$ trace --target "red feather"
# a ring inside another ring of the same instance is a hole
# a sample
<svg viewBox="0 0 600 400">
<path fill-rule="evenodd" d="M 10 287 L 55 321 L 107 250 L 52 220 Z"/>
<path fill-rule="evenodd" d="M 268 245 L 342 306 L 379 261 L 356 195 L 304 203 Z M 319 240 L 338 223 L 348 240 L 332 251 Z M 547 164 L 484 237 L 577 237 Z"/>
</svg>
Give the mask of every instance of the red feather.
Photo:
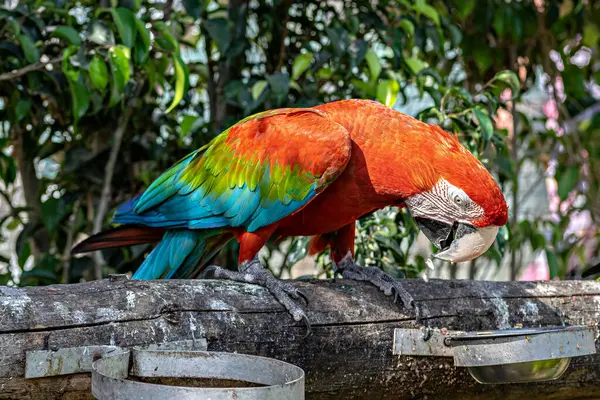
<svg viewBox="0 0 600 400">
<path fill-rule="evenodd" d="M 71 251 L 72 254 L 84 253 L 99 250 L 117 247 L 127 246 L 150 243 L 154 243 L 160 241 L 165 233 L 165 229 L 159 228 L 153 228 L 140 225 L 123 225 L 91 236 L 76 245 Z"/>
</svg>

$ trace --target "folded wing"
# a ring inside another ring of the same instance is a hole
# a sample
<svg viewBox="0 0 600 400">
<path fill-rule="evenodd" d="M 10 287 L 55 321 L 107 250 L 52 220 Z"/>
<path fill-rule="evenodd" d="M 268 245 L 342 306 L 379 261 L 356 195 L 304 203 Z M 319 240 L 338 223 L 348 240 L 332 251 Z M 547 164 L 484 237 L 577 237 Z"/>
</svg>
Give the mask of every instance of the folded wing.
<svg viewBox="0 0 600 400">
<path fill-rule="evenodd" d="M 145 192 L 121 206 L 113 218 L 114 223 L 133 223 L 164 228 L 208 229 L 226 227 L 242 227 L 251 232 L 273 223 L 301 209 L 336 179 L 344 169 L 350 158 L 351 144 L 348 131 L 319 110 L 301 109 L 279 109 L 258 114 L 247 118 L 216 137 L 207 145 L 187 156 L 153 182 Z"/>
</svg>

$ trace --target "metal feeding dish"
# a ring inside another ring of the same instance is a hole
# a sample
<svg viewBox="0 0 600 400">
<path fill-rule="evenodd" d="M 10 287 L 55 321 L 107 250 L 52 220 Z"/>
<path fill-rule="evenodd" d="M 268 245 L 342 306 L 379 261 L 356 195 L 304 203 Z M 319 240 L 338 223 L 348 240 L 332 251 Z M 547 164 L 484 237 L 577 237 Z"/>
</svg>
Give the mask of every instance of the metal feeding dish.
<svg viewBox="0 0 600 400">
<path fill-rule="evenodd" d="M 207 345 L 206 338 L 145 345 L 131 349 L 117 346 L 82 346 L 51 350 L 26 351 L 25 378 L 36 378 L 92 372 L 92 395 L 98 400 L 130 400 L 199 399 L 278 400 L 282 399 L 304 400 L 305 373 L 301 368 L 279 360 L 242 354 L 206 351 Z"/>
<path fill-rule="evenodd" d="M 123 349 L 107 355 L 92 364 L 92 395 L 99 400 L 168 399 L 201 399 L 278 400 L 282 399 L 299 400 L 304 399 L 304 373 L 302 369 L 286 362 L 263 357 L 232 353 L 200 351 L 182 351 L 144 350 L 135 348 L 131 351 Z"/>
<path fill-rule="evenodd" d="M 402 355 L 433 356 L 453 356 L 455 367 L 466 367 L 476 381 L 487 384 L 508 383 L 519 383 L 559 379 L 569 366 L 571 358 L 596 353 L 593 328 L 588 327 L 574 326 L 567 327 L 531 328 L 470 332 L 435 330 L 429 332 L 412 329 L 395 329 L 394 354 Z"/>
</svg>

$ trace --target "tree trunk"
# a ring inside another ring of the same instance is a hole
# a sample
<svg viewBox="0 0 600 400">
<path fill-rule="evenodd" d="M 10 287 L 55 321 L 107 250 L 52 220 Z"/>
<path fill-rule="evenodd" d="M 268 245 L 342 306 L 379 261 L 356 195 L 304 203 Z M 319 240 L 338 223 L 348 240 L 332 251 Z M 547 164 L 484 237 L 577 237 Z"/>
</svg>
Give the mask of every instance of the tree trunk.
<svg viewBox="0 0 600 400">
<path fill-rule="evenodd" d="M 112 282 L 105 280 L 78 284 L 20 288 L 0 287 L 0 399 L 91 399 L 89 375 L 83 374 L 24 379 L 26 351 L 93 345 L 115 345 L 123 347 L 191 339 L 205 339 L 208 350 L 246 353 L 276 358 L 300 366 L 306 373 L 306 398 L 311 399 L 525 399 L 583 399 L 600 398 L 600 354 L 574 358 L 566 374 L 556 381 L 525 384 L 483 385 L 476 383 L 464 368 L 454 367 L 452 358 L 396 356 L 392 352 L 394 328 L 415 328 L 414 315 L 369 284 L 344 281 L 315 281 L 294 283 L 310 298 L 307 313 L 312 325 L 311 334 L 305 338 L 305 325 L 294 321 L 266 290 L 254 285 L 208 280 L 123 281 Z M 567 325 L 596 325 L 600 314 L 600 283 L 593 281 L 529 282 L 433 281 L 407 280 L 403 282 L 419 303 L 429 309 L 429 326 L 454 330 L 483 330 L 513 327 L 518 324 L 528 327 Z"/>
</svg>

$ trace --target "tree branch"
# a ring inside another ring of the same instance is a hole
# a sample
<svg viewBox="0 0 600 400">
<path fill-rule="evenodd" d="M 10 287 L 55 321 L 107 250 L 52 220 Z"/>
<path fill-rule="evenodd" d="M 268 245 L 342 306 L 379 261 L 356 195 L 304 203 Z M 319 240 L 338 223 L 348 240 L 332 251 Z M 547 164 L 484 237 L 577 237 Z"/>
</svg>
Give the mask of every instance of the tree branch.
<svg viewBox="0 0 600 400">
<path fill-rule="evenodd" d="M 13 139 L 14 149 L 13 155 L 15 159 L 19 173 L 23 190 L 26 205 L 28 209 L 28 224 L 35 228 L 42 222 L 41 213 L 40 182 L 37 176 L 33 158 L 27 150 L 29 142 L 28 141 L 33 140 L 28 133 L 21 126 L 13 124 L 11 127 L 11 138 Z M 34 259 L 38 259 L 41 253 L 48 251 L 49 243 L 48 232 L 44 229 L 38 229 L 29 239 L 29 241 Z"/>
<path fill-rule="evenodd" d="M 279 57 L 278 63 L 276 69 L 277 72 L 281 72 L 284 62 L 285 58 L 286 50 L 285 40 L 288 34 L 288 28 L 287 26 L 290 19 L 290 14 L 289 9 L 291 5 L 291 1 L 287 2 L 286 14 L 285 18 L 283 22 L 283 31 L 282 31 L 280 47 L 279 52 Z"/>
<path fill-rule="evenodd" d="M 71 250 L 73 245 L 75 221 L 80 207 L 80 200 L 77 200 L 74 205 L 72 213 L 69 218 L 67 225 L 67 235 L 66 242 L 63 254 L 63 263 L 62 280 L 65 284 L 69 283 L 70 268 Z"/>
<path fill-rule="evenodd" d="M 581 112 L 576 115 L 572 118 L 568 120 L 564 121 L 563 126 L 565 133 L 570 133 L 576 130 L 578 124 L 583 121 L 594 116 L 596 114 L 600 112 L 600 103 L 597 103 L 585 109 Z"/>
<path fill-rule="evenodd" d="M 111 149 L 109 159 L 106 165 L 104 178 L 100 201 L 95 215 L 93 227 L 93 234 L 99 233 L 103 226 L 104 219 L 108 210 L 111 194 L 111 185 L 116 163 L 123 137 L 131 116 L 135 108 L 135 102 L 141 93 L 142 83 L 138 83 L 138 86 L 134 95 L 128 102 L 126 109 L 116 130 L 114 136 L 114 140 Z M 101 251 L 94 252 L 95 272 L 95 279 L 103 279 L 102 267 L 105 263 Z"/>
<path fill-rule="evenodd" d="M 0 74 L 0 81 L 11 80 L 22 76 L 30 72 L 39 70 L 44 69 L 47 65 L 60 63 L 62 60 L 62 58 L 56 58 L 50 60 L 46 62 L 40 62 L 33 64 L 28 65 L 20 69 L 5 73 Z"/>
</svg>

